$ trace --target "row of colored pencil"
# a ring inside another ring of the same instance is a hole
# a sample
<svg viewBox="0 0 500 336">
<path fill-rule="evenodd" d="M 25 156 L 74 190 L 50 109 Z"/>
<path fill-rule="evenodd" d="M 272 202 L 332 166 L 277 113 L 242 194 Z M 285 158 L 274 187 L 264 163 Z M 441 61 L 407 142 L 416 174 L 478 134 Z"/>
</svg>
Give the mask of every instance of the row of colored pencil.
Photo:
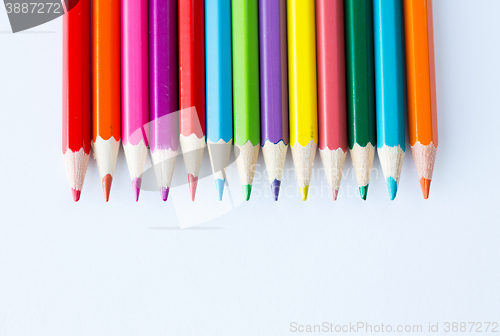
<svg viewBox="0 0 500 336">
<path fill-rule="evenodd" d="M 64 18 L 64 101 L 63 149 L 74 200 L 79 199 L 92 145 L 102 181 L 106 201 L 108 200 L 120 144 L 122 140 L 136 200 L 139 196 L 142 176 L 149 147 L 163 201 L 167 199 L 179 145 L 183 152 L 191 195 L 194 200 L 204 149 L 208 148 L 218 194 L 222 200 L 226 171 L 234 138 L 236 161 L 246 200 L 250 198 L 255 167 L 261 145 L 274 196 L 277 201 L 288 145 L 290 145 L 302 199 L 306 200 L 316 151 L 318 145 L 333 199 L 337 198 L 347 151 L 350 150 L 361 197 L 366 198 L 376 146 L 391 199 L 396 197 L 405 151 L 405 130 L 407 118 L 411 146 L 424 197 L 428 197 L 438 141 L 437 125 L 432 12 L 432 0 L 148 0 L 80 0 Z"/>
</svg>

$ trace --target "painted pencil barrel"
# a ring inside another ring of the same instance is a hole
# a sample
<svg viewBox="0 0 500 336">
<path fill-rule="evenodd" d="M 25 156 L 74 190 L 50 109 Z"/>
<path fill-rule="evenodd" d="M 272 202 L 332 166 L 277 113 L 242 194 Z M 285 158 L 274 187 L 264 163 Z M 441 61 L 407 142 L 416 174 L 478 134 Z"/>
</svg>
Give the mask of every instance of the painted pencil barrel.
<svg viewBox="0 0 500 336">
<path fill-rule="evenodd" d="M 410 145 L 419 177 L 424 198 L 428 198 L 438 143 L 437 108 L 436 93 L 434 47 L 432 4 L 432 0 L 404 0 L 405 29 L 408 103 L 408 117 Z"/>
<path fill-rule="evenodd" d="M 287 4 L 288 32 L 288 58 L 289 74 L 290 142 L 296 172 L 302 199 L 306 200 L 318 139 L 318 126 L 316 60 L 315 1 L 288 0 Z"/>
<path fill-rule="evenodd" d="M 150 106 L 150 148 L 157 180 L 163 200 L 167 201 L 179 145 L 178 80 L 177 57 L 178 50 L 177 45 L 177 19 L 178 9 L 176 0 L 149 0 L 149 56 Z"/>
<path fill-rule="evenodd" d="M 347 104 L 348 142 L 361 196 L 365 200 L 366 198 L 376 143 L 375 107 L 373 44 L 373 15 L 372 0 L 345 0 L 345 9 L 346 60 Z"/>
<path fill-rule="evenodd" d="M 206 76 L 207 108 L 207 142 L 218 195 L 222 199 L 225 177 L 225 172 L 229 163 L 229 158 L 231 150 L 233 137 L 232 70 L 231 31 L 231 0 L 205 1 L 206 31 Z"/>
<path fill-rule="evenodd" d="M 233 114 L 235 150 L 236 161 L 246 200 L 250 199 L 251 186 L 253 182 L 254 172 L 259 150 L 260 138 L 260 118 L 259 71 L 258 0 L 232 0 L 232 27 L 233 89 L 234 109 Z"/>
<path fill-rule="evenodd" d="M 260 111 L 259 104 L 260 100 L 259 89 L 259 50 L 258 23 L 258 2 L 254 0 L 232 0 L 232 10 L 233 78 L 234 116 L 234 129 L 235 143 L 242 146 L 249 140 L 253 146 L 257 145 L 260 141 Z"/>
<path fill-rule="evenodd" d="M 287 42 L 286 19 L 286 0 L 259 0 L 260 64 L 261 123 L 261 144 L 268 174 L 275 200 L 278 198 L 284 164 L 289 140 L 288 109 Z"/>
<path fill-rule="evenodd" d="M 225 142 L 231 141 L 233 137 L 232 94 L 232 62 L 231 39 L 231 0 L 206 1 L 206 50 L 207 114 L 207 138 L 211 141 L 215 143 L 221 139 Z"/>
<path fill-rule="evenodd" d="M 178 85 L 177 52 L 177 1 L 173 0 L 150 0 L 149 7 L 149 71 L 150 87 L 150 117 L 151 121 L 150 130 L 151 134 L 150 143 L 152 153 L 158 149 L 170 149 L 177 152 L 178 146 Z"/>
<path fill-rule="evenodd" d="M 148 1 L 122 0 L 121 5 L 121 54 L 122 60 L 121 64 L 122 114 L 122 139 L 126 158 L 134 190 L 136 201 L 138 199 L 142 176 L 147 155 L 149 131 L 148 60 Z"/>
<path fill-rule="evenodd" d="M 259 0 L 260 48 L 260 77 L 261 111 L 261 144 L 263 145 L 267 139 L 274 144 L 281 141 L 288 145 L 288 101 L 282 102 L 282 91 L 287 92 L 287 88 L 282 75 L 287 63 L 286 59 L 287 55 L 286 50 L 282 50 L 282 46 L 286 44 L 286 2 L 281 0 Z"/>
<path fill-rule="evenodd" d="M 92 31 L 93 35 L 92 41 L 93 45 L 92 60 L 93 69 L 92 73 L 93 81 L 93 108 L 92 119 L 94 156 L 97 162 L 106 202 L 108 201 L 117 159 L 121 137 L 121 112 L 120 71 L 120 0 L 105 1 L 101 0 L 93 0 L 92 7 L 93 27 Z"/>
<path fill-rule="evenodd" d="M 344 31 L 344 0 L 316 0 L 317 49 L 318 71 L 319 144 L 320 153 L 325 170 L 326 176 L 332 192 L 332 198 L 336 199 L 340 185 L 347 149 L 346 93 L 345 80 L 345 54 Z"/>
<path fill-rule="evenodd" d="M 66 167 L 74 201 L 79 200 L 88 164 L 91 145 L 91 80 L 90 47 L 91 43 L 90 30 L 90 0 L 80 0 L 73 9 L 63 16 L 63 109 L 62 150 L 64 155 Z"/>
<path fill-rule="evenodd" d="M 403 36 L 403 19 L 402 0 L 374 0 L 374 31 L 376 106 L 377 138 L 377 149 L 391 199 L 395 198 L 398 186 L 405 153 L 405 71 Z"/>
</svg>

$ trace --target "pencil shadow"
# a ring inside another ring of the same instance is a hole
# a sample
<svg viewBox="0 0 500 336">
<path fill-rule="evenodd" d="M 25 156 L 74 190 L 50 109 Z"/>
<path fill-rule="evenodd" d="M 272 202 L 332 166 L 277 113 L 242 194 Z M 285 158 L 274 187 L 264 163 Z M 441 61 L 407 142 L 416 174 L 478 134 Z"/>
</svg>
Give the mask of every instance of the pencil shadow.
<svg viewBox="0 0 500 336">
<path fill-rule="evenodd" d="M 176 227 L 151 227 L 148 229 L 156 230 L 160 230 L 179 231 L 193 230 L 195 231 L 214 230 L 222 230 L 226 228 L 221 227 L 191 227 L 183 229 L 184 228 Z"/>
</svg>

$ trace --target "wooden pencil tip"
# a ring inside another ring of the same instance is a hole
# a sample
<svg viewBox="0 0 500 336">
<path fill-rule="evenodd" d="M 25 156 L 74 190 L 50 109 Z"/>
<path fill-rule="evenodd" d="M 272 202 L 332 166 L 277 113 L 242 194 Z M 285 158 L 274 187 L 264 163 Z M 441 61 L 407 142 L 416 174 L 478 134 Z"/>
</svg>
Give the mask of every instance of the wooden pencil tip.
<svg viewBox="0 0 500 336">
<path fill-rule="evenodd" d="M 428 199 L 429 195 L 430 189 L 431 180 L 429 179 L 421 178 L 420 181 L 420 183 L 424 199 Z"/>
<path fill-rule="evenodd" d="M 308 190 L 309 186 L 303 186 L 305 187 L 301 187 L 300 190 L 302 201 L 306 201 L 308 196 Z"/>
<path fill-rule="evenodd" d="M 135 198 L 136 202 L 138 201 L 139 197 L 140 189 L 142 181 L 142 178 L 135 178 L 132 180 L 132 184 Z"/>
<path fill-rule="evenodd" d="M 102 186 L 105 199 L 106 202 L 110 201 L 109 200 L 110 191 L 112 183 L 113 178 L 112 177 L 109 173 L 102 178 Z"/>
<path fill-rule="evenodd" d="M 71 188 L 72 192 L 72 194 L 74 202 L 78 202 L 80 198 L 81 194 L 81 191 L 79 190 L 77 190 L 73 188 Z"/>
<path fill-rule="evenodd" d="M 192 201 L 194 201 L 195 200 L 196 190 L 197 189 L 198 177 L 193 176 L 192 174 L 188 174 L 188 180 L 191 197 Z"/>
</svg>

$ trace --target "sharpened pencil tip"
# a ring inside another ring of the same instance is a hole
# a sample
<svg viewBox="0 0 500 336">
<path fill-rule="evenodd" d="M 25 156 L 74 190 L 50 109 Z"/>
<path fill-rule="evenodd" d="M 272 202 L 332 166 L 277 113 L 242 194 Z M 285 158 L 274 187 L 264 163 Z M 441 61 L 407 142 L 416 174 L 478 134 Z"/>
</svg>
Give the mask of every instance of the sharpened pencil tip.
<svg viewBox="0 0 500 336">
<path fill-rule="evenodd" d="M 304 186 L 306 187 L 301 187 L 300 190 L 302 201 L 306 201 L 308 196 L 308 190 L 309 186 Z"/>
<path fill-rule="evenodd" d="M 109 173 L 102 178 L 102 186 L 105 199 L 106 202 L 110 201 L 109 200 L 110 191 L 112 183 L 113 178 L 112 177 Z"/>
<path fill-rule="evenodd" d="M 134 178 L 132 181 L 132 185 L 135 198 L 136 202 L 138 202 L 140 190 L 141 185 L 142 181 L 142 178 Z"/>
<path fill-rule="evenodd" d="M 198 177 L 193 176 L 192 174 L 188 174 L 188 179 L 190 192 L 192 201 L 196 200 L 195 199 L 196 192 L 198 180 Z"/>
<path fill-rule="evenodd" d="M 422 191 L 424 199 L 428 199 L 429 195 L 430 189 L 431 180 L 429 179 L 421 178 L 420 181 Z"/>
<path fill-rule="evenodd" d="M 389 192 L 389 195 L 392 202 L 395 198 L 397 193 L 398 185 L 394 178 L 390 176 L 386 180 L 387 187 Z"/>
<path fill-rule="evenodd" d="M 274 200 L 277 201 L 278 201 L 279 194 L 280 190 L 281 181 L 276 179 L 272 182 L 271 187 L 274 196 Z"/>
<path fill-rule="evenodd" d="M 163 201 L 167 201 L 169 193 L 169 188 L 161 187 L 160 190 Z"/>
<path fill-rule="evenodd" d="M 243 185 L 242 187 L 246 202 L 247 201 L 249 201 L 251 193 L 252 187 L 252 185 Z"/>
<path fill-rule="evenodd" d="M 337 189 L 333 188 L 332 187 L 331 192 L 333 201 L 336 201 L 338 196 L 338 192 L 339 192 Z"/>
<path fill-rule="evenodd" d="M 367 184 L 367 185 L 359 187 L 359 190 L 361 198 L 366 201 L 367 197 L 367 193 L 369 184 Z"/>
<path fill-rule="evenodd" d="M 81 194 L 81 192 L 82 191 L 71 188 L 72 192 L 72 194 L 74 202 L 78 202 L 80 198 Z"/>
<path fill-rule="evenodd" d="M 222 200 L 224 189 L 225 180 L 221 179 L 215 179 L 216 190 L 218 195 L 219 201 L 223 201 Z"/>
</svg>

